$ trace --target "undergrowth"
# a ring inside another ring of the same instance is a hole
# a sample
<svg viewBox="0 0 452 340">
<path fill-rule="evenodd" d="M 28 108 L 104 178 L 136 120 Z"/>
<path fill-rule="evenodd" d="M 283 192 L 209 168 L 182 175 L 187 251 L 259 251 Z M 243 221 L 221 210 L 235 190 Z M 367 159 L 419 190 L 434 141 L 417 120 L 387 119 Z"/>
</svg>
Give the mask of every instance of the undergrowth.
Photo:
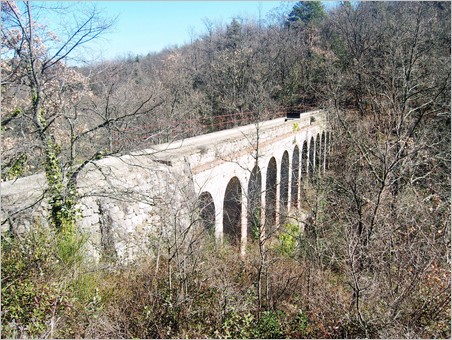
<svg viewBox="0 0 452 340">
<path fill-rule="evenodd" d="M 348 317 L 353 296 L 343 275 L 317 265 L 304 256 L 298 241 L 299 236 L 293 225 L 288 225 L 267 254 L 268 261 L 264 277 L 265 287 L 262 304 L 258 304 L 257 278 L 260 258 L 257 242 L 249 244 L 247 259 L 241 259 L 237 249 L 231 246 L 217 246 L 207 241 L 179 262 L 172 258 L 161 258 L 159 264 L 153 259 L 127 267 L 112 264 L 103 269 L 87 266 L 77 250 L 83 249 L 84 238 L 72 236 L 63 242 L 47 230 L 38 228 L 26 237 L 3 237 L 2 242 L 2 338 L 233 338 L 341 338 L 345 335 L 358 337 L 363 336 L 358 322 Z M 438 322 L 428 323 L 434 335 L 441 336 L 440 326 L 448 321 L 438 317 Z M 68 256 L 67 247 L 76 252 L 77 256 Z"/>
</svg>

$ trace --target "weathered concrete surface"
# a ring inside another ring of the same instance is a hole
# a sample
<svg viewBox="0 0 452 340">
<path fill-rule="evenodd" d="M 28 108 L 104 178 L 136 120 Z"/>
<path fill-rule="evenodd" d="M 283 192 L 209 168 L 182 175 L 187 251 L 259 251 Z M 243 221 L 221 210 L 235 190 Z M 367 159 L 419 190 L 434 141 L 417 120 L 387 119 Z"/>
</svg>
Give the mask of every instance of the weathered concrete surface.
<svg viewBox="0 0 452 340">
<path fill-rule="evenodd" d="M 211 194 L 215 208 L 215 233 L 220 240 L 223 234 L 223 207 L 226 188 L 231 178 L 237 177 L 245 194 L 253 166 L 258 165 L 262 173 L 262 197 L 264 198 L 266 173 L 269 160 L 274 157 L 278 166 L 277 179 L 278 184 L 281 176 L 281 159 L 285 150 L 290 154 L 290 169 L 292 169 L 292 155 L 297 145 L 301 155 L 303 142 L 318 138 L 327 129 L 323 111 L 313 111 L 301 115 L 300 119 L 286 121 L 282 118 L 204 135 L 161 145 L 119 157 L 108 157 L 87 166 L 79 175 L 78 190 L 80 197 L 78 227 L 89 236 L 88 250 L 96 260 L 103 254 L 115 256 L 122 261 L 128 261 L 141 256 L 153 256 L 155 241 L 176 228 L 183 229 L 193 225 L 199 195 L 205 191 Z M 13 226 L 19 231 L 33 227 L 37 223 L 45 225 L 47 221 L 46 182 L 43 173 L 1 184 L 2 222 L 2 231 Z M 242 250 L 246 242 L 246 194 L 242 201 Z M 324 158 L 319 163 L 324 167 Z"/>
</svg>

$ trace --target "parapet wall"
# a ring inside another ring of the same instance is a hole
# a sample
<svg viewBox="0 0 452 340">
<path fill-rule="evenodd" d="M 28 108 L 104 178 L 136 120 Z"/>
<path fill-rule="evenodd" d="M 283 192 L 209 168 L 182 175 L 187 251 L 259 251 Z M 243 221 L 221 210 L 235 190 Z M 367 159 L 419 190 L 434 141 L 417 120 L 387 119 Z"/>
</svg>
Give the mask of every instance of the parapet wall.
<svg viewBox="0 0 452 340">
<path fill-rule="evenodd" d="M 122 262 L 126 262 L 140 255 L 151 255 L 153 251 L 149 241 L 152 236 L 166 232 L 161 228 L 177 223 L 181 224 L 191 208 L 187 197 L 194 197 L 193 187 L 185 168 L 176 162 L 173 166 L 155 161 L 153 153 L 133 156 L 109 157 L 88 166 L 80 173 L 78 181 L 78 192 L 81 200 L 78 205 L 79 215 L 77 221 L 78 226 L 82 232 L 88 235 L 87 250 L 93 259 L 99 260 L 103 253 L 115 257 Z M 1 184 L 2 207 L 1 216 L 3 233 L 12 227 L 16 233 L 21 233 L 37 225 L 48 226 L 48 206 L 46 194 L 46 182 L 43 173 L 13 181 L 5 182 Z M 168 217 L 178 214 L 179 221 L 167 221 Z"/>
</svg>

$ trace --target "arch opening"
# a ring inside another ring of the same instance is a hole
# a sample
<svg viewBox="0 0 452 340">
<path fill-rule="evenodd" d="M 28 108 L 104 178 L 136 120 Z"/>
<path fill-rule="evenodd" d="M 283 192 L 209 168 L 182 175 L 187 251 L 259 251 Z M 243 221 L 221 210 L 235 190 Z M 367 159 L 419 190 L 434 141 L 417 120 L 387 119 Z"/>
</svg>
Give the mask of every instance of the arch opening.
<svg viewBox="0 0 452 340">
<path fill-rule="evenodd" d="M 276 221 L 276 208 L 277 176 L 277 166 L 276 161 L 273 156 L 268 163 L 266 181 L 265 206 L 265 230 L 269 233 L 275 227 Z"/>
<path fill-rule="evenodd" d="M 325 168 L 328 169 L 329 169 L 329 158 L 330 150 L 331 136 L 331 132 L 327 132 L 326 135 L 326 140 L 325 157 Z"/>
<path fill-rule="evenodd" d="M 237 177 L 233 177 L 229 182 L 226 188 L 224 200 L 223 211 L 223 232 L 226 238 L 231 245 L 239 245 L 241 237 L 241 225 L 242 203 L 242 192 L 240 182 Z"/>
<path fill-rule="evenodd" d="M 215 230 L 215 205 L 212 197 L 209 192 L 203 192 L 199 197 L 198 203 L 199 213 L 202 225 L 209 233 L 214 234 Z"/>
<path fill-rule="evenodd" d="M 314 155 L 315 155 L 314 150 L 314 137 L 311 137 L 309 148 L 308 165 L 308 172 L 309 178 L 312 178 L 313 174 L 315 170 Z"/>
<path fill-rule="evenodd" d="M 280 193 L 280 220 L 283 224 L 288 212 L 289 194 L 289 155 L 287 151 L 285 151 L 282 158 L 281 162 Z"/>
<path fill-rule="evenodd" d="M 262 196 L 262 182 L 261 173 L 259 167 L 255 166 L 252 171 L 248 185 L 248 194 L 247 217 L 247 231 L 249 236 L 251 240 L 258 237 L 261 224 L 261 218 Z"/>
<path fill-rule="evenodd" d="M 298 200 L 299 182 L 300 160 L 299 161 L 300 155 L 298 154 L 300 154 L 298 146 L 295 146 L 292 157 L 292 172 L 291 193 L 291 203 L 292 207 L 297 207 L 298 205 Z"/>
<path fill-rule="evenodd" d="M 317 134 L 316 139 L 315 154 L 314 171 L 316 171 L 316 174 L 319 175 L 321 174 L 321 149 L 320 138 L 320 134 Z"/>
<path fill-rule="evenodd" d="M 302 150 L 301 163 L 300 167 L 301 175 L 301 182 L 306 177 L 308 166 L 308 147 L 306 139 L 303 143 Z"/>
</svg>

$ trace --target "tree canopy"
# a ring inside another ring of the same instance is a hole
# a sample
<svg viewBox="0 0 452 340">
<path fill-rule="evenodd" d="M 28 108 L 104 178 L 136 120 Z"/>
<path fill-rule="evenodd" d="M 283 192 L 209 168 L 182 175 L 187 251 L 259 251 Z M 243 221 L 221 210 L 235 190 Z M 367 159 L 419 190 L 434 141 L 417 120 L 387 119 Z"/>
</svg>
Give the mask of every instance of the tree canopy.
<svg viewBox="0 0 452 340">
<path fill-rule="evenodd" d="M 292 26 L 296 24 L 301 25 L 299 24 L 307 25 L 314 22 L 318 21 L 320 19 L 325 17 L 325 11 L 323 5 L 320 1 L 298 1 L 294 6 L 292 10 L 288 15 L 287 24 L 288 26 Z"/>
</svg>

